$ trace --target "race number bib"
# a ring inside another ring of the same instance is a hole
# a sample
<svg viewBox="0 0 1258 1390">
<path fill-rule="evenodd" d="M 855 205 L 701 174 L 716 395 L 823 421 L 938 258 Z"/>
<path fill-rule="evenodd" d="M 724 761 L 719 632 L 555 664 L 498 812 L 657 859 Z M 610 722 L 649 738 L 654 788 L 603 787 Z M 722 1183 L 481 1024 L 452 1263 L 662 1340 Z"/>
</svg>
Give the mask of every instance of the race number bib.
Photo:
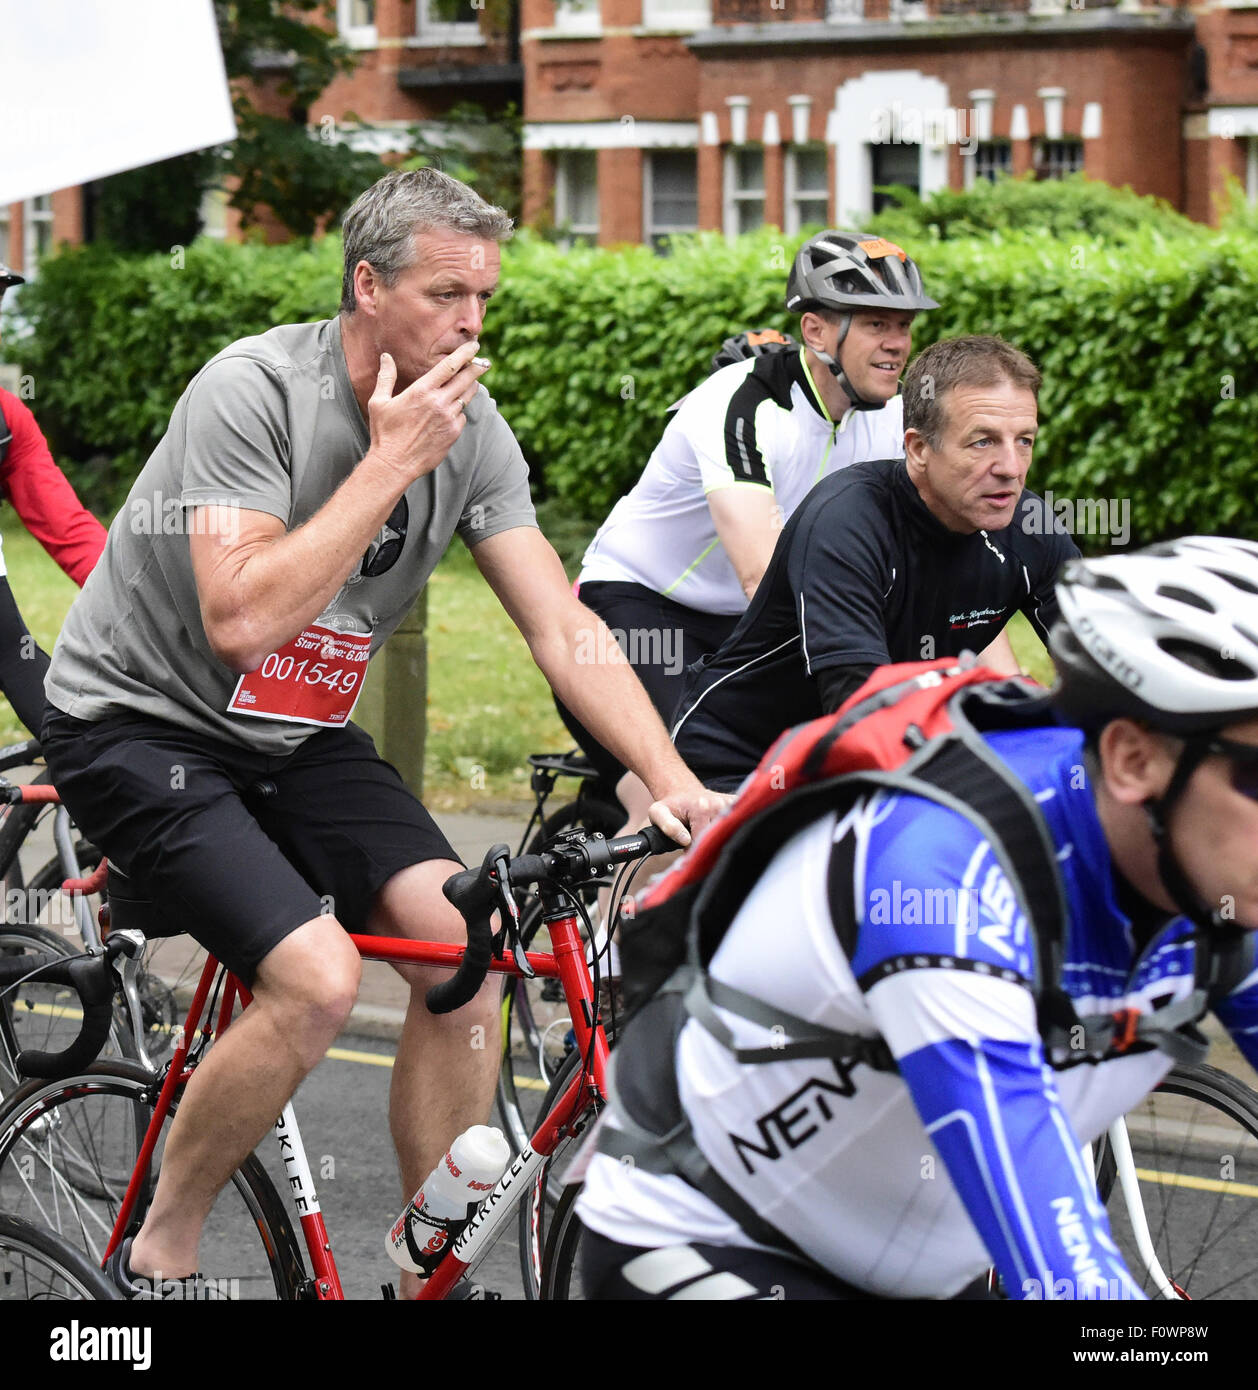
<svg viewBox="0 0 1258 1390">
<path fill-rule="evenodd" d="M 370 634 L 340 633 L 315 623 L 274 653 L 268 654 L 261 666 L 241 677 L 227 707 L 228 713 L 337 727 L 347 723 L 362 687 L 370 651 Z"/>
</svg>

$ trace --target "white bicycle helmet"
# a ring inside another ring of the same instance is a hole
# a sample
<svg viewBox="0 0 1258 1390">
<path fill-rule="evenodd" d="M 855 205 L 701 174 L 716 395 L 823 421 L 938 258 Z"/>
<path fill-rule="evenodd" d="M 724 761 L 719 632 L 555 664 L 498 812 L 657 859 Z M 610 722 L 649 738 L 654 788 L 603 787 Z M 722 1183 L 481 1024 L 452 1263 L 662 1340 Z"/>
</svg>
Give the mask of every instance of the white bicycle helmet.
<svg viewBox="0 0 1258 1390">
<path fill-rule="evenodd" d="M 1130 555 L 1069 562 L 1056 586 L 1062 619 L 1051 634 L 1050 649 L 1058 670 L 1057 705 L 1069 722 L 1092 729 L 1119 715 L 1137 719 L 1171 734 L 1206 733 L 1248 718 L 1258 718 L 1258 544 L 1245 540 L 1206 536 L 1194 536 L 1153 546 Z"/>
</svg>

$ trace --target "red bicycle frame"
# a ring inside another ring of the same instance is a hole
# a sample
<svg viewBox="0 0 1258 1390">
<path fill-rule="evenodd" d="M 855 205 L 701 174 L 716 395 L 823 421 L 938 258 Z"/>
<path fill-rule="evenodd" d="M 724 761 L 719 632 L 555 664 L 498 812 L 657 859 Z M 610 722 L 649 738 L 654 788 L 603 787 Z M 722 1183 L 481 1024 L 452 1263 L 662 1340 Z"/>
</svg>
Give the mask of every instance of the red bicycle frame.
<svg viewBox="0 0 1258 1390">
<path fill-rule="evenodd" d="M 537 1173 L 590 1102 L 604 1097 L 608 1044 L 595 1008 L 592 983 L 576 914 L 568 912 L 547 922 L 553 954 L 529 953 L 527 959 L 537 977 L 559 979 L 570 1013 L 579 1055 L 588 1060 L 546 1116 L 524 1152 L 513 1162 L 426 1283 L 420 1299 L 441 1299 L 473 1263 L 470 1257 L 491 1238 L 503 1216 L 512 1210 L 519 1192 Z M 251 995 L 229 971 L 215 1020 L 208 1015 L 206 1006 L 220 965 L 215 958 L 207 957 L 178 1042 L 168 1066 L 137 1161 L 115 1221 L 105 1258 L 118 1246 L 133 1218 L 162 1128 L 173 1107 L 176 1093 L 196 1069 L 186 1061 L 199 1029 L 205 1045 L 228 1028 L 237 997 L 246 1008 Z M 292 1193 L 310 1259 L 316 1297 L 325 1301 L 345 1298 L 290 1102 L 276 1125 Z M 352 934 L 350 938 L 364 959 L 458 969 L 466 948 L 445 943 Z M 512 959 L 493 959 L 489 973 L 521 977 L 523 972 Z"/>
</svg>

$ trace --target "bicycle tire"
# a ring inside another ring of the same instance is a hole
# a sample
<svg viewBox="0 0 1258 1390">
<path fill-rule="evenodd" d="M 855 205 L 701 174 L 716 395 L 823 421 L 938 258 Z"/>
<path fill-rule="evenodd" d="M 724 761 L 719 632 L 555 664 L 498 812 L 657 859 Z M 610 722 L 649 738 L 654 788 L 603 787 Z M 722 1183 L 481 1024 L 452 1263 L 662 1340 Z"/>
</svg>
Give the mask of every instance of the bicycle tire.
<svg viewBox="0 0 1258 1390">
<path fill-rule="evenodd" d="M 136 985 L 141 1009 L 140 1030 L 149 1065 L 160 1066 L 173 1050 L 173 1036 L 180 1020 L 176 997 L 181 989 L 191 989 L 203 961 L 203 952 L 183 951 L 178 967 L 169 964 L 177 953 L 169 944 L 178 938 L 148 939 Z M 31 877 L 27 900 L 39 904 L 59 921 L 69 923 L 69 930 L 77 933 L 72 898 L 61 890 L 67 875 L 59 858 L 53 857 Z M 81 876 L 87 877 L 97 868 L 103 855 L 97 847 L 81 839 L 75 841 L 74 848 Z M 120 992 L 117 1006 L 120 1018 L 120 1031 L 125 1041 L 120 1052 L 129 1059 L 140 1060 L 131 1030 L 130 1015 L 124 996 Z M 96 922 L 106 896 L 102 894 L 88 898 L 88 910 Z"/>
<path fill-rule="evenodd" d="M 157 1085 L 154 1075 L 135 1063 L 96 1063 L 70 1078 L 52 1082 L 31 1082 L 16 1092 L 0 1110 L 0 1208 L 49 1227 L 83 1251 L 86 1257 L 100 1263 L 153 1108 Z M 257 1155 L 250 1154 L 218 1197 L 207 1221 L 200 1246 L 200 1268 L 220 1297 L 295 1299 L 303 1296 L 307 1282 L 301 1250 L 283 1203 Z M 89 1195 L 76 1169 L 87 1166 L 95 1170 L 97 1192 Z M 160 1151 L 138 1207 L 136 1226 L 151 1196 Z"/>
<path fill-rule="evenodd" d="M 599 1108 L 591 1101 L 578 1116 L 574 1132 L 562 1141 L 544 1165 L 532 1189 L 522 1198 L 517 1211 L 518 1244 L 523 1288 L 526 1300 L 533 1301 L 545 1296 L 542 1292 L 549 1232 L 569 1189 L 561 1180 L 578 1146 Z M 556 1075 L 546 1096 L 541 1114 L 546 1115 L 559 1100 L 583 1060 L 574 1050 Z"/>
<path fill-rule="evenodd" d="M 1174 1068 L 1150 1096 L 1126 1117 L 1145 1214 L 1159 1264 L 1175 1286 L 1189 1299 L 1250 1299 L 1258 1297 L 1258 1094 L 1237 1078 L 1211 1065 Z M 1107 1135 L 1102 1137 L 1095 1148 L 1098 1190 L 1109 1211 L 1112 1232 L 1137 1283 L 1154 1298 L 1159 1295 L 1138 1251 Z"/>
<path fill-rule="evenodd" d="M 566 1058 L 570 1045 L 570 1017 L 558 981 L 506 978 L 501 1005 L 503 1058 L 496 1087 L 497 1111 L 514 1153 L 519 1153 L 546 1109 L 538 1103 Z M 592 798 L 579 798 L 563 806 L 546 819 L 527 846 L 527 853 L 536 854 L 563 830 L 579 827 L 611 837 L 624 825 L 624 811 L 619 805 Z M 545 930 L 538 898 L 529 895 L 521 906 L 521 936 L 526 949 L 534 949 L 535 938 Z M 597 887 L 591 884 L 586 907 L 596 898 Z"/>
<path fill-rule="evenodd" d="M 16 1057 L 24 1048 L 57 1052 L 70 1044 L 78 1034 L 82 1006 L 71 987 L 31 979 L 0 993 L 0 1100 L 9 1097 L 27 1078 L 19 1074 Z M 5 924 L 0 927 L 0 957 L 30 956 L 32 967 L 44 957 L 72 958 L 80 952 L 55 932 L 39 925 Z M 135 1048 L 124 1020 L 119 1017 L 111 1029 L 101 1054 L 109 1058 L 135 1058 Z"/>
<path fill-rule="evenodd" d="M 562 1192 L 552 1217 L 541 1270 L 539 1298 L 545 1301 L 577 1301 L 585 1298 L 579 1265 L 580 1244 L 586 1230 L 575 1211 L 582 1184 L 570 1184 Z"/>
<path fill-rule="evenodd" d="M 81 1252 L 46 1229 L 9 1215 L 0 1215 L 0 1301 L 122 1301 L 122 1295 L 100 1268 L 93 1265 Z"/>
</svg>

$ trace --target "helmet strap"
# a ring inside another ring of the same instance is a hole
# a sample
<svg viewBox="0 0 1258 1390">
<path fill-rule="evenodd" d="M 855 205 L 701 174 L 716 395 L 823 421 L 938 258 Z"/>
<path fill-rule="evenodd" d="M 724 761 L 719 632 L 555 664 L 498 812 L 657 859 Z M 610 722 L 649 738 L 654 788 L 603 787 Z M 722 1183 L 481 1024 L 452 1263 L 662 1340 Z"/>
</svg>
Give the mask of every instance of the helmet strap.
<svg viewBox="0 0 1258 1390">
<path fill-rule="evenodd" d="M 1144 807 L 1157 852 L 1157 869 L 1163 885 L 1181 913 L 1201 930 L 1225 925 L 1216 909 L 1211 909 L 1201 898 L 1183 871 L 1172 848 L 1169 822 L 1170 814 L 1181 797 L 1189 779 L 1208 753 L 1209 737 L 1194 737 L 1186 740 L 1167 789 L 1160 797 L 1146 800 Z"/>
<path fill-rule="evenodd" d="M 886 402 L 866 399 L 860 395 L 850 381 L 838 358 L 850 328 L 852 315 L 848 312 L 840 315 L 839 332 L 834 355 L 819 349 L 812 349 L 815 356 L 826 366 L 855 410 L 875 410 L 882 409 Z"/>
</svg>

